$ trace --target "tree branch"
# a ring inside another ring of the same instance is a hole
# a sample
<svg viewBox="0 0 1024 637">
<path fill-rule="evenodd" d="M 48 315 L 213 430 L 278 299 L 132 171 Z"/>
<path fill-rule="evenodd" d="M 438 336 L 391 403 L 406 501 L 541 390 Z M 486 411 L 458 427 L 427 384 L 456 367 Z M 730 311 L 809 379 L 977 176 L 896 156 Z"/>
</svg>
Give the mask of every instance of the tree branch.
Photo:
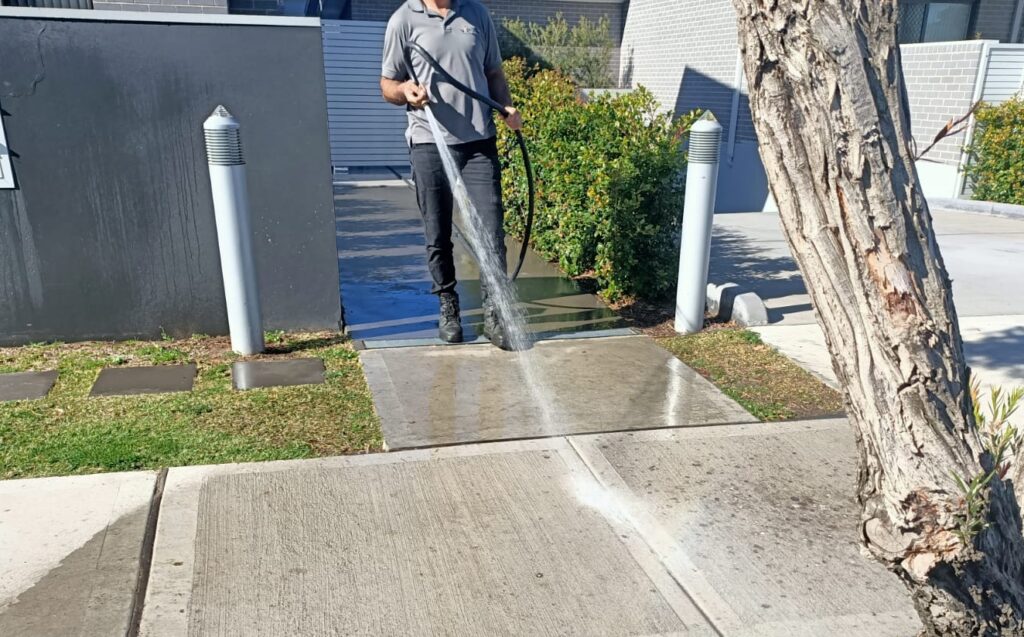
<svg viewBox="0 0 1024 637">
<path fill-rule="evenodd" d="M 940 142 L 944 139 L 958 134 L 968 129 L 969 125 L 965 124 L 973 115 L 982 102 L 975 102 L 965 114 L 959 117 L 950 119 L 939 131 L 935 136 L 931 143 L 920 153 L 916 153 L 915 160 L 920 160 Z M 916 151 L 916 139 L 913 143 Z"/>
</svg>

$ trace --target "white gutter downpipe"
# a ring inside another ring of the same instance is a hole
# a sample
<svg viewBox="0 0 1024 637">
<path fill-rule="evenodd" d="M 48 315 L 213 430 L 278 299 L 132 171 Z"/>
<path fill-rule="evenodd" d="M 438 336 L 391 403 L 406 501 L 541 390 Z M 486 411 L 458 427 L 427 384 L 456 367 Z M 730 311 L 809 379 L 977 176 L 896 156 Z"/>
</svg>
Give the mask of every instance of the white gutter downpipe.
<svg viewBox="0 0 1024 637">
<path fill-rule="evenodd" d="M 259 295 L 253 254 L 245 164 L 242 153 L 239 122 L 222 106 L 218 106 L 203 126 L 207 152 L 218 242 L 232 349 L 241 355 L 251 355 L 263 352 L 265 347 Z"/>
<path fill-rule="evenodd" d="M 976 123 L 973 113 L 969 119 L 960 158 L 957 169 L 955 189 L 951 198 L 959 198 L 963 193 L 966 177 L 966 169 L 969 159 L 968 149 L 973 141 L 973 135 Z M 971 105 L 977 104 L 983 98 L 984 88 L 988 73 L 989 62 L 991 54 L 991 45 L 990 41 L 984 41 L 982 46 L 974 89 L 972 96 Z"/>
<path fill-rule="evenodd" d="M 738 52 L 737 56 L 734 80 L 734 88 L 732 98 L 729 125 L 727 145 L 728 151 L 728 159 L 729 165 L 732 165 L 734 159 L 737 131 L 741 86 L 744 71 L 742 54 Z"/>
<path fill-rule="evenodd" d="M 1010 43 L 1021 43 L 1021 31 L 1022 17 L 1024 17 L 1024 0 L 1018 0 L 1014 13 L 1010 36 L 1011 36 Z"/>
</svg>

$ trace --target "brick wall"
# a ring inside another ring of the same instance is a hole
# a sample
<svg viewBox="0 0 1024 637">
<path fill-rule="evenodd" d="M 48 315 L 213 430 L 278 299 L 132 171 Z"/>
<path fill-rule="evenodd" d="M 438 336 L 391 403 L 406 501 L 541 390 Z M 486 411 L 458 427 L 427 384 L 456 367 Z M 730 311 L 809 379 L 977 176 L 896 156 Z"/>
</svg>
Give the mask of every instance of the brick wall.
<svg viewBox="0 0 1024 637">
<path fill-rule="evenodd" d="M 632 0 L 624 29 L 620 63 L 622 84 L 628 87 L 642 85 L 651 90 L 665 108 L 682 113 L 698 107 L 712 110 L 723 125 L 723 139 L 727 139 L 735 82 L 736 61 L 738 53 L 735 16 L 730 0 Z M 903 65 L 909 97 L 913 132 L 923 147 L 950 118 L 964 114 L 971 104 L 982 45 L 979 41 L 909 45 L 902 47 Z M 756 140 L 749 110 L 745 79 L 741 79 L 736 139 L 740 141 Z M 963 138 L 962 134 L 941 143 L 927 155 L 930 159 L 952 164 L 959 162 Z"/>
<path fill-rule="evenodd" d="M 228 0 L 142 0 L 138 1 L 128 0 L 107 1 L 103 0 L 94 0 L 93 5 L 94 10 L 158 12 L 222 14 L 228 13 Z"/>
<path fill-rule="evenodd" d="M 736 68 L 738 52 L 735 14 L 731 0 L 632 0 L 625 23 L 620 62 L 621 83 L 625 86 L 643 86 L 652 91 L 664 108 L 680 113 L 699 108 L 711 110 L 723 125 L 723 139 L 727 139 L 730 116 L 736 83 Z M 737 140 L 755 140 L 744 83 L 740 81 L 740 108 L 737 129 Z"/>
<path fill-rule="evenodd" d="M 921 151 L 947 121 L 965 113 L 971 106 L 982 46 L 980 41 L 951 43 L 937 43 L 906 45 L 901 47 L 903 69 L 910 106 L 912 132 Z M 926 157 L 931 160 L 951 165 L 959 163 L 964 137 L 963 132 L 938 144 Z"/>
<path fill-rule="evenodd" d="M 281 15 L 282 11 L 280 6 L 276 0 L 227 0 L 229 7 L 229 13 L 233 14 L 250 15 Z"/>
<path fill-rule="evenodd" d="M 979 0 L 975 23 L 971 37 L 976 33 L 980 34 L 982 39 L 998 40 L 1002 42 L 1010 42 L 1011 31 L 1013 18 L 1018 0 Z"/>
</svg>

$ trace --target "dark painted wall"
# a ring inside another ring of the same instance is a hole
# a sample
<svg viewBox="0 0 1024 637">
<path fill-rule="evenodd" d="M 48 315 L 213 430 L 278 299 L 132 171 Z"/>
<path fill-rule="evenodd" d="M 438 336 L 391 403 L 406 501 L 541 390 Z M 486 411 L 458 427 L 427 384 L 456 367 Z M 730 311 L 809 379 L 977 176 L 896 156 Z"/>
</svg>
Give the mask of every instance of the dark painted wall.
<svg viewBox="0 0 1024 637">
<path fill-rule="evenodd" d="M 337 328 L 341 320 L 320 29 L 308 27 L 139 23 L 2 18 L 0 22 L 0 102 L 18 188 L 0 191 L 0 343 L 61 339 L 153 337 L 163 329 L 173 335 L 226 333 L 227 327 L 213 213 L 201 124 L 220 102 L 242 121 L 258 271 L 266 329 Z"/>
</svg>

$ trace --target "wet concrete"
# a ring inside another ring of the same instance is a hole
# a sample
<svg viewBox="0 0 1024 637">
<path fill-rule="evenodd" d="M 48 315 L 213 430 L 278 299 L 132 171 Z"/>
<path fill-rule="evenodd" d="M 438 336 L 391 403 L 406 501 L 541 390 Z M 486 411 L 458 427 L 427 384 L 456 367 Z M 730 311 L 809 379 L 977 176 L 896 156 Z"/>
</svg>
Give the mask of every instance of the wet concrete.
<svg viewBox="0 0 1024 637">
<path fill-rule="evenodd" d="M 27 637 L 125 635 L 128 629 L 149 505 L 156 476 L 151 471 L 97 476 L 0 481 L 0 592 L 0 635 Z"/>
<path fill-rule="evenodd" d="M 401 185 L 363 187 L 335 184 L 338 255 L 346 324 L 352 337 L 357 340 L 388 341 L 435 339 L 437 331 L 437 299 L 429 293 L 431 283 L 426 261 L 422 224 L 412 188 Z M 531 332 L 540 334 L 557 335 L 623 327 L 621 320 L 596 297 L 583 291 L 576 283 L 562 275 L 556 268 L 530 251 L 517 284 L 520 299 L 524 302 Z M 457 231 L 454 243 L 465 336 L 470 342 L 479 335 L 482 324 L 479 271 L 464 238 Z M 518 258 L 519 244 L 510 239 L 508 245 L 510 265 Z"/>
<path fill-rule="evenodd" d="M 232 376 L 234 389 L 244 390 L 260 388 L 322 384 L 324 380 L 325 368 L 323 361 L 318 358 L 303 358 L 298 359 L 271 361 L 243 361 L 234 363 L 232 367 Z"/>
<path fill-rule="evenodd" d="M 533 394 L 515 354 L 500 351 L 489 345 L 379 349 L 359 353 L 381 420 L 386 445 L 392 450 L 437 445 L 646 428 L 751 422 L 753 418 L 737 404 L 646 336 L 611 338 L 543 341 L 526 354 L 532 358 L 536 382 L 552 400 L 553 421 L 545 422 L 537 395 Z"/>
</svg>

